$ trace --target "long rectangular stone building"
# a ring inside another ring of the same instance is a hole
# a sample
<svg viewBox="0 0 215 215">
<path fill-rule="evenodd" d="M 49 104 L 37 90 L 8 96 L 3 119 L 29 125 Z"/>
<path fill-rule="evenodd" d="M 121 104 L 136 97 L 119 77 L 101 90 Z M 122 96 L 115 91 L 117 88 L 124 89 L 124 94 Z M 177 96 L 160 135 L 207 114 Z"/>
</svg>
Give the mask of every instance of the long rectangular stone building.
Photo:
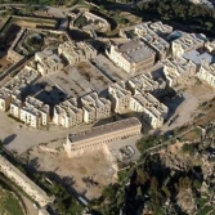
<svg viewBox="0 0 215 215">
<path fill-rule="evenodd" d="M 97 126 L 91 129 L 74 134 L 69 134 L 67 137 L 67 141 L 64 147 L 69 157 L 82 154 L 82 153 L 90 151 L 93 151 L 102 146 L 102 145 L 115 140 L 125 138 L 136 135 L 140 134 L 142 129 L 142 125 L 140 121 L 136 118 L 135 117 L 131 117 L 131 118 L 110 123 L 101 126 Z"/>
</svg>

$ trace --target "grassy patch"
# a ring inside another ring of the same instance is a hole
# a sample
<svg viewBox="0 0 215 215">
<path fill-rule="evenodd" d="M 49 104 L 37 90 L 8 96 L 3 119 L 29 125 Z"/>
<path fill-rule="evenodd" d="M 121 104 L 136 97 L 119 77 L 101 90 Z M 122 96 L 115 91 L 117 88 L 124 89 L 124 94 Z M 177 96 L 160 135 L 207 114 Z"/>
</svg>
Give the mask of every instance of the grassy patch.
<svg viewBox="0 0 215 215">
<path fill-rule="evenodd" d="M 215 210 L 210 206 L 206 206 L 201 210 L 199 211 L 197 215 L 205 215 L 210 214 L 208 213 Z"/>
<path fill-rule="evenodd" d="M 187 133 L 181 137 L 181 139 L 190 141 L 194 140 L 198 138 L 200 138 L 201 132 L 202 131 L 198 128 L 196 128 L 192 130 Z"/>
<path fill-rule="evenodd" d="M 4 190 L 1 186 L 0 189 L 0 206 L 1 204 L 0 210 L 0 214 L 4 214 L 17 215 L 24 215 L 24 214 L 20 205 L 18 198 L 12 193 L 6 190 Z"/>
</svg>

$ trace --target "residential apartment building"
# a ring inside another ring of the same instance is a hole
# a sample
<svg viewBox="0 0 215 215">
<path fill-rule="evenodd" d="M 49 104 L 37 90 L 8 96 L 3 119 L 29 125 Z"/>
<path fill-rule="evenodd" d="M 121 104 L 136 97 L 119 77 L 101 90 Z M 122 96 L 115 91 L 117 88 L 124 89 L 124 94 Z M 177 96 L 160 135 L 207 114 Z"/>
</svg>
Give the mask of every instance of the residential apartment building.
<svg viewBox="0 0 215 215">
<path fill-rule="evenodd" d="M 11 99 L 11 95 L 10 91 L 5 88 L 1 88 L 0 91 L 0 110 L 3 111 L 7 111 L 10 107 Z"/>
<path fill-rule="evenodd" d="M 110 117 L 111 115 L 111 101 L 104 98 L 100 98 L 96 92 L 93 92 L 81 98 L 81 102 L 83 107 L 83 118 L 84 122 L 88 123 Z"/>
<path fill-rule="evenodd" d="M 173 40 L 172 44 L 171 45 L 171 49 L 173 56 L 181 58 L 183 54 L 192 50 L 195 50 L 203 47 L 206 41 L 206 37 L 204 35 L 200 34 L 191 34 L 185 33 L 182 35 L 177 39 Z"/>
<path fill-rule="evenodd" d="M 87 11 L 85 11 L 82 13 L 82 17 L 83 15 L 88 21 L 89 22 L 96 23 L 95 25 L 97 25 L 97 27 L 101 28 L 105 28 L 109 29 L 110 28 L 110 24 L 108 23 L 106 19 L 101 18 L 101 17 Z M 93 28 L 94 25 L 92 25 L 89 24 L 89 27 Z"/>
<path fill-rule="evenodd" d="M 148 27 L 147 23 L 135 27 L 134 32 L 138 37 L 138 38 L 142 40 L 152 48 L 156 51 L 157 55 L 157 58 L 160 60 L 165 59 L 166 57 L 169 53 L 170 48 L 170 44 L 159 36 L 152 30 Z M 153 26 L 152 24 L 151 26 Z"/>
<path fill-rule="evenodd" d="M 63 65 L 62 60 L 57 56 L 59 55 L 54 54 L 52 50 L 45 50 L 41 52 L 37 52 L 35 55 L 35 60 L 37 63 L 37 68 L 39 72 L 40 72 L 42 76 L 46 75 L 52 72 L 60 71 L 63 67 Z"/>
<path fill-rule="evenodd" d="M 215 49 L 215 40 L 211 40 L 213 41 L 207 41 L 205 44 L 205 48 L 206 48 L 208 52 L 213 53 L 214 53 Z"/>
<path fill-rule="evenodd" d="M 172 27 L 165 25 L 161 22 L 157 22 L 153 23 L 149 22 L 147 23 L 143 23 L 128 27 L 125 28 L 120 30 L 120 35 L 127 38 L 134 39 L 138 39 L 143 41 L 155 51 L 156 51 L 157 59 L 161 60 L 165 58 L 169 53 L 170 49 L 170 45 L 166 40 L 162 39 L 165 38 L 169 35 L 168 34 L 172 32 Z"/>
<path fill-rule="evenodd" d="M 179 58 L 175 59 L 166 59 L 162 61 L 163 67 L 163 74 L 169 86 L 171 87 L 177 84 L 178 83 L 178 79 L 183 76 L 184 77 L 191 77 L 195 75 L 197 70 L 197 65 L 191 61 L 183 58 Z"/>
<path fill-rule="evenodd" d="M 126 138 L 136 135 L 140 134 L 142 129 L 142 125 L 138 119 L 133 117 L 127 119 L 115 122 L 109 123 L 108 124 L 94 127 L 91 129 L 74 134 L 69 134 L 67 137 L 67 141 L 64 147 L 69 157 L 76 156 L 84 153 L 85 152 L 94 151 L 98 148 L 109 142 L 119 139 Z"/>
<path fill-rule="evenodd" d="M 148 74 L 144 74 L 136 76 L 127 81 L 127 85 L 129 90 L 131 90 L 134 95 L 135 90 L 138 89 L 142 89 L 146 91 L 147 92 L 152 92 L 159 88 L 159 83 L 153 80 L 153 76 L 152 78 L 151 74 L 147 73 Z"/>
<path fill-rule="evenodd" d="M 15 98 L 13 99 L 12 100 L 12 101 L 10 105 L 10 115 L 11 115 L 19 119 L 20 118 L 20 114 L 22 106 L 23 105 L 21 100 L 19 98 Z"/>
<path fill-rule="evenodd" d="M 205 81 L 211 86 L 215 88 L 215 63 L 210 65 L 206 63 L 203 63 L 200 68 L 197 74 L 197 77 L 201 80 Z"/>
<path fill-rule="evenodd" d="M 75 99 L 71 99 L 63 102 L 58 105 L 57 104 L 54 108 L 53 122 L 57 125 L 60 125 L 66 128 L 68 128 L 79 125 L 83 120 L 83 113 L 82 109 L 78 107 L 77 100 Z"/>
<path fill-rule="evenodd" d="M 167 116 L 168 110 L 168 109 L 165 105 L 161 103 L 153 96 L 149 93 L 142 92 L 137 90 L 135 95 L 133 96 L 132 97 L 130 103 L 130 109 L 135 112 L 139 114 L 146 123 L 150 125 L 153 129 L 156 129 L 162 126 Z"/>
<path fill-rule="evenodd" d="M 27 87 L 25 86 L 30 85 L 32 84 L 40 77 L 40 73 L 35 69 L 29 66 L 25 66 L 22 70 L 7 83 L 7 84 L 3 87 L 10 91 L 12 92 L 18 90 L 24 91 L 23 90 Z"/>
<path fill-rule="evenodd" d="M 127 90 L 124 82 L 118 82 L 120 83 L 115 83 L 111 85 L 108 89 L 108 95 L 112 103 L 112 110 L 116 113 L 122 113 L 128 110 L 130 102 L 131 96 L 131 92 L 128 90 Z"/>
<path fill-rule="evenodd" d="M 132 40 L 128 42 L 117 46 L 113 45 L 111 45 L 110 50 L 107 54 L 112 61 L 125 71 L 129 73 L 134 73 L 138 71 L 143 71 L 150 68 L 154 65 L 155 61 L 155 57 L 156 53 L 144 43 L 140 41 Z"/>
<path fill-rule="evenodd" d="M 11 101 L 16 98 L 21 99 L 24 92 L 26 92 L 28 86 L 32 84 L 40 77 L 40 73 L 36 70 L 33 68 L 29 66 L 25 66 L 20 72 L 7 83 L 4 87 L 5 90 L 10 93 L 11 97 Z"/>
<path fill-rule="evenodd" d="M 49 106 L 44 104 L 40 101 L 33 97 L 29 96 L 26 99 L 26 100 L 23 104 L 20 99 L 15 99 L 11 102 L 10 109 L 10 114 L 19 119 L 28 125 L 34 128 L 37 128 L 41 126 L 45 126 L 48 125 L 49 121 Z"/>
<path fill-rule="evenodd" d="M 165 38 L 170 35 L 173 31 L 173 27 L 165 24 L 159 21 L 157 22 L 150 22 L 148 23 L 148 27 L 155 33 L 159 36 L 161 36 L 161 37 Z"/>
<path fill-rule="evenodd" d="M 59 55 L 63 56 L 69 63 L 70 65 L 74 65 L 80 62 L 83 62 L 96 57 L 97 55 L 97 51 L 89 44 L 82 42 L 75 42 L 67 41 L 62 44 L 59 45 L 58 50 Z"/>
<path fill-rule="evenodd" d="M 215 63 L 214 55 L 204 51 L 190 50 L 192 51 L 187 52 L 183 54 L 183 58 L 193 63 L 199 68 L 200 65 L 205 62 L 210 63 L 208 64 Z"/>
</svg>

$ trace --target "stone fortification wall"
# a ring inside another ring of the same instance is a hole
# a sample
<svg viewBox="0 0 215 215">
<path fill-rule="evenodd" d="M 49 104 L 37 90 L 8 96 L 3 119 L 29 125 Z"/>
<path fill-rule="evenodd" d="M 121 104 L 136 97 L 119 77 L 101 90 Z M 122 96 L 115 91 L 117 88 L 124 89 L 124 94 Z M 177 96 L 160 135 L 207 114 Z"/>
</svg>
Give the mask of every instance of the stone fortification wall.
<svg viewBox="0 0 215 215">
<path fill-rule="evenodd" d="M 50 197 L 38 186 L 25 175 L 18 169 L 2 156 L 0 154 L 0 172 L 1 172 L 8 178 L 12 181 L 18 186 L 25 192 L 42 207 L 44 207 L 50 203 L 51 203 L 54 201 L 54 197 Z"/>
</svg>

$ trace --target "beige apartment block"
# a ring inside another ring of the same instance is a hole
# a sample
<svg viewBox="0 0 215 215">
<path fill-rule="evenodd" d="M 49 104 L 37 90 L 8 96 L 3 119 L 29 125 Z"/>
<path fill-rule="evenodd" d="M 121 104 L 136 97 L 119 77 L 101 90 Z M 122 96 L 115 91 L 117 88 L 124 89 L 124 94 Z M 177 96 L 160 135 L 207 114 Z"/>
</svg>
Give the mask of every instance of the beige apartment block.
<svg viewBox="0 0 215 215">
<path fill-rule="evenodd" d="M 138 37 L 138 38 L 142 40 L 148 45 L 156 51 L 157 55 L 159 60 L 165 59 L 168 54 L 169 54 L 170 48 L 170 44 L 163 39 L 159 36 L 152 30 L 148 27 L 147 23 L 135 27 L 134 32 Z"/>
<path fill-rule="evenodd" d="M 171 50 L 173 55 L 174 56 L 178 58 L 182 57 L 183 54 L 192 50 L 195 50 L 203 47 L 204 46 L 206 37 L 204 35 L 200 34 L 192 34 L 184 33 L 182 36 L 172 42 L 171 46 Z"/>
<path fill-rule="evenodd" d="M 63 56 L 69 63 L 70 65 L 74 65 L 80 62 L 84 62 L 90 59 L 92 59 L 96 57 L 97 55 L 97 51 L 89 44 L 82 42 L 75 42 L 67 41 L 62 44 L 59 45 L 58 50 L 59 55 Z"/>
<path fill-rule="evenodd" d="M 208 52 L 213 53 L 214 53 L 215 49 L 215 40 L 211 41 L 209 41 L 205 43 L 205 48 L 206 48 Z"/>
<path fill-rule="evenodd" d="M 155 61 L 155 57 L 156 53 L 144 43 L 140 41 L 134 40 L 132 40 L 128 42 L 127 43 L 115 46 L 116 45 L 111 45 L 110 50 L 107 54 L 110 59 L 118 66 L 128 73 L 134 73 L 138 71 L 143 71 L 150 68 L 154 65 Z"/>
<path fill-rule="evenodd" d="M 152 75 L 148 73 L 140 75 L 134 77 L 129 80 L 128 80 L 127 84 L 130 91 L 131 90 L 133 94 L 135 91 L 135 89 L 142 89 L 146 91 L 146 92 L 150 92 L 154 91 L 160 87 L 158 82 L 154 81 Z"/>
<path fill-rule="evenodd" d="M 67 100 L 54 107 L 54 110 L 53 121 L 56 125 L 60 125 L 66 128 L 68 128 L 79 125 L 83 120 L 82 112 L 83 114 L 83 112 L 81 108 L 78 108 L 77 101 L 76 99 L 70 99 L 72 100 Z"/>
<path fill-rule="evenodd" d="M 31 67 L 27 65 L 3 87 L 5 88 L 11 92 L 13 92 L 17 90 L 21 90 L 25 88 L 26 86 L 31 84 L 35 82 L 40 76 L 40 73 L 38 71 Z"/>
<path fill-rule="evenodd" d="M 115 83 L 111 85 L 108 89 L 108 95 L 112 103 L 112 110 L 116 113 L 123 113 L 127 111 L 129 107 L 131 95 L 131 92 L 128 90 L 127 90 L 124 82 L 118 82 L 120 83 Z"/>
<path fill-rule="evenodd" d="M 32 84 L 40 77 L 40 73 L 33 68 L 27 65 L 14 77 L 4 86 L 4 90 L 8 92 L 10 94 L 11 98 L 11 102 L 12 102 L 17 99 L 19 100 L 21 97 L 22 91 L 23 93 L 26 89 L 26 87 Z"/>
<path fill-rule="evenodd" d="M 82 17 L 83 16 L 89 21 L 93 23 L 97 23 L 96 24 L 93 25 L 92 23 L 92 25 L 90 24 L 85 27 L 90 28 L 90 26 L 92 30 L 94 27 L 94 25 L 95 25 L 99 28 L 108 28 L 106 29 L 110 28 L 110 24 L 105 20 L 107 19 L 104 19 L 94 14 L 87 11 L 85 11 L 82 13 Z"/>
<path fill-rule="evenodd" d="M 88 124 L 92 123 L 96 121 L 96 109 L 93 107 L 89 106 L 85 106 L 81 109 L 83 109 L 83 121 Z"/>
<path fill-rule="evenodd" d="M 169 86 L 171 87 L 175 86 L 178 82 L 178 79 L 181 77 L 191 77 L 195 75 L 197 70 L 197 65 L 196 65 L 191 61 L 187 60 L 183 58 L 178 58 L 176 59 L 166 59 L 161 62 L 163 65 L 163 73 Z"/>
<path fill-rule="evenodd" d="M 22 107 L 21 114 L 21 120 L 22 120 L 28 124 L 32 125 L 31 126 L 36 128 L 40 126 L 44 126 L 48 125 L 50 120 L 49 116 L 50 112 L 49 105 L 46 105 L 42 102 L 35 98 L 31 96 L 28 96 L 25 101 L 25 105 L 26 106 Z M 23 112 L 23 117 L 22 115 Z"/>
<path fill-rule="evenodd" d="M 37 52 L 35 55 L 35 60 L 37 63 L 37 68 L 39 72 L 40 72 L 42 76 L 46 75 L 50 73 L 56 72 L 62 70 L 63 66 L 62 60 L 57 56 L 59 55 L 54 54 L 52 50 L 45 50 L 41 52 Z"/>
<path fill-rule="evenodd" d="M 109 144 L 107 143 L 118 139 L 127 138 L 131 136 L 137 135 L 141 133 L 142 128 L 142 124 L 140 122 L 137 118 L 132 117 L 127 119 L 115 122 L 109 123 L 105 125 L 99 126 L 94 127 L 91 129 L 74 134 L 69 134 L 67 137 L 67 141 L 64 147 L 69 157 L 76 156 L 83 154 L 85 152 L 93 151 L 100 147 L 104 144 Z"/>
<path fill-rule="evenodd" d="M 167 85 L 165 80 L 161 79 L 153 80 L 151 73 L 144 73 L 146 74 L 139 75 L 134 77 L 127 81 L 127 85 L 128 89 L 133 93 L 131 94 L 135 94 L 135 91 L 138 90 L 139 90 L 152 93 L 153 95 L 157 95 L 158 96 L 162 94 L 165 90 Z"/>
<path fill-rule="evenodd" d="M 154 129 L 158 128 L 162 126 L 166 117 L 167 117 L 168 109 L 165 105 L 161 103 L 153 96 L 149 93 L 142 92 L 140 91 L 136 91 L 136 94 L 131 98 L 130 105 L 130 109 L 135 112 L 139 114 L 143 119 L 146 122 Z"/>
<path fill-rule="evenodd" d="M 1 88 L 0 91 L 0 110 L 3 111 L 7 111 L 10 107 L 11 99 L 11 95 L 10 91 L 5 88 Z"/>
<path fill-rule="evenodd" d="M 173 27 L 165 24 L 159 21 L 157 22 L 149 22 L 148 25 L 151 30 L 158 35 L 162 37 L 166 37 L 170 35 L 173 31 Z"/>
<path fill-rule="evenodd" d="M 165 40 L 161 37 L 166 37 L 168 34 L 172 32 L 172 28 L 170 26 L 166 25 L 161 22 L 154 22 L 156 23 L 146 22 L 148 23 L 143 23 L 132 26 L 130 26 L 120 30 L 120 35 L 127 38 L 133 39 L 135 38 L 143 41 L 155 51 L 156 51 L 157 57 L 160 60 L 165 59 L 168 54 L 170 50 L 170 44 Z"/>
<path fill-rule="evenodd" d="M 164 119 L 161 115 L 161 114 L 158 110 L 157 108 L 153 107 L 146 107 L 143 112 L 143 115 L 142 116 L 144 121 L 146 122 L 154 129 L 160 128 L 163 124 L 164 123 Z"/>
<path fill-rule="evenodd" d="M 48 125 L 49 121 L 49 106 L 44 104 L 40 101 L 35 98 L 28 96 L 23 104 L 22 103 L 20 99 L 13 99 L 13 100 L 10 105 L 10 114 L 19 119 L 28 125 L 34 128 L 37 128 L 41 126 L 44 126 Z"/>
<path fill-rule="evenodd" d="M 104 98 L 100 98 L 96 92 L 93 92 L 81 98 L 81 102 L 83 107 L 83 112 L 84 118 L 83 116 L 84 122 L 88 123 L 92 122 L 93 119 L 97 121 L 102 119 L 107 118 L 111 116 L 111 101 L 108 100 Z M 96 115 L 95 116 L 91 116 L 90 112 L 91 113 Z"/>
<path fill-rule="evenodd" d="M 10 115 L 11 115 L 17 118 L 20 118 L 20 114 L 22 106 L 22 101 L 20 99 L 16 98 L 17 99 L 13 99 L 10 105 Z"/>
<path fill-rule="evenodd" d="M 7 160 L 2 156 L 0 154 L 0 172 L 1 172 L 14 183 L 19 187 L 32 199 L 38 203 L 41 207 L 45 207 L 47 205 L 54 202 L 54 197 L 52 196 L 50 197 L 39 187 L 24 174 Z"/>
<path fill-rule="evenodd" d="M 205 81 L 211 86 L 215 88 L 215 63 L 210 65 L 206 63 L 203 63 L 200 67 L 198 74 L 197 72 L 197 77 L 201 80 Z"/>
</svg>

